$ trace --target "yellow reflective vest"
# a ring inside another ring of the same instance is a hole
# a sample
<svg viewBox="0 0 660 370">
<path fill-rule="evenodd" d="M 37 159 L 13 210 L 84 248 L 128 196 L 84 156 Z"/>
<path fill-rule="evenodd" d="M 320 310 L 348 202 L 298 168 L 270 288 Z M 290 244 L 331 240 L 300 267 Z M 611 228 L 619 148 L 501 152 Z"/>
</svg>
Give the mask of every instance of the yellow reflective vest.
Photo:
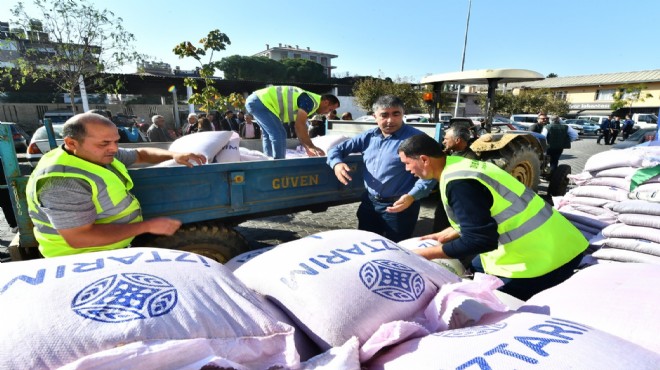
<svg viewBox="0 0 660 370">
<path fill-rule="evenodd" d="M 321 95 L 311 93 L 294 86 L 273 86 L 255 91 L 256 94 L 261 102 L 284 123 L 295 122 L 299 108 L 297 104 L 298 98 L 303 92 L 311 97 L 314 103 L 314 108 L 307 114 L 310 116 L 320 107 Z"/>
<path fill-rule="evenodd" d="M 29 213 L 34 225 L 34 235 L 39 244 L 40 253 L 45 257 L 51 257 L 123 248 L 129 245 L 133 237 L 109 245 L 93 246 L 86 248 L 74 248 L 70 246 L 51 224 L 46 214 L 42 209 L 38 196 L 43 179 L 60 177 L 81 179 L 89 183 L 92 190 L 91 200 L 94 204 L 97 215 L 96 224 L 122 223 L 132 223 L 142 221 L 141 211 L 139 203 L 129 191 L 134 186 L 125 166 L 115 158 L 110 164 L 119 175 L 107 168 L 81 159 L 68 153 L 61 147 L 43 155 L 28 181 L 26 190 Z"/>
<path fill-rule="evenodd" d="M 452 181 L 462 179 L 474 179 L 483 184 L 492 194 L 493 202 L 489 212 L 498 225 L 499 245 L 497 249 L 480 255 L 485 272 L 498 276 L 512 278 L 529 278 L 541 276 L 567 263 L 587 248 L 588 242 L 577 228 L 536 194 L 503 170 L 491 163 L 448 156 L 445 167 L 440 177 L 440 187 L 441 197 L 451 225 L 460 232 L 460 227 L 448 203 L 446 193 L 447 184 Z"/>
</svg>

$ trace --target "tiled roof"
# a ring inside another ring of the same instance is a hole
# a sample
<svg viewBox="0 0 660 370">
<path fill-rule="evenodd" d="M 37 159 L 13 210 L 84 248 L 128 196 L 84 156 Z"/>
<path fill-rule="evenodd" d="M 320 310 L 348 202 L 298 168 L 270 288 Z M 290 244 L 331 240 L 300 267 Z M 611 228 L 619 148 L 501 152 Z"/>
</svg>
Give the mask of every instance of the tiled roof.
<svg viewBox="0 0 660 370">
<path fill-rule="evenodd" d="M 507 84 L 509 88 L 529 87 L 530 88 L 555 88 L 579 86 L 610 85 L 633 84 L 641 83 L 660 82 L 660 69 L 654 70 L 598 74 L 549 78 L 537 81 Z"/>
</svg>

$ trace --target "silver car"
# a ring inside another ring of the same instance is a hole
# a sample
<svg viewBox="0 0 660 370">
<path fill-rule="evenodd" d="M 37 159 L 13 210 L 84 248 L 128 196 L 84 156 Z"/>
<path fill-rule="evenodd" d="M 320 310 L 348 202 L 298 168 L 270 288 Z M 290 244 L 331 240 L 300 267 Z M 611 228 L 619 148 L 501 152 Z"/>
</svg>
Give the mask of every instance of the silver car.
<svg viewBox="0 0 660 370">
<path fill-rule="evenodd" d="M 43 155 L 51 150 L 45 126 L 41 126 L 36 130 L 31 139 L 26 152 L 26 157 L 30 163 L 30 164 L 35 165 Z M 63 124 L 54 124 L 52 125 L 58 147 L 64 144 L 62 135 Z"/>
</svg>

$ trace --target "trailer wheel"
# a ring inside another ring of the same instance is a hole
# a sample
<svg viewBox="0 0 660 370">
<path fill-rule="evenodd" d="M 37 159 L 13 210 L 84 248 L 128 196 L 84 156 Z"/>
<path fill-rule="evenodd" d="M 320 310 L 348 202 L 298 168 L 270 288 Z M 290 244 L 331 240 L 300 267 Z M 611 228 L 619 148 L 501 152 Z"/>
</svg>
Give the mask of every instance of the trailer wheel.
<svg viewBox="0 0 660 370">
<path fill-rule="evenodd" d="M 528 145 L 520 145 L 512 151 L 511 157 L 507 159 L 507 164 L 504 170 L 510 173 L 515 178 L 526 186 L 534 191 L 537 191 L 540 181 L 540 161 L 539 156 L 533 148 Z"/>
<path fill-rule="evenodd" d="M 568 175 L 572 174 L 571 173 L 571 166 L 564 164 L 558 165 L 556 169 L 552 172 L 548 186 L 548 194 L 552 196 L 562 196 L 566 194 L 569 182 Z"/>
<path fill-rule="evenodd" d="M 172 236 L 153 236 L 153 235 L 136 238 L 131 245 L 138 247 L 149 247 L 164 248 L 190 252 L 202 255 L 221 263 L 225 263 L 234 257 L 250 250 L 247 242 L 243 236 L 231 228 L 219 223 L 209 222 L 199 222 L 201 223 L 185 224 Z"/>
</svg>

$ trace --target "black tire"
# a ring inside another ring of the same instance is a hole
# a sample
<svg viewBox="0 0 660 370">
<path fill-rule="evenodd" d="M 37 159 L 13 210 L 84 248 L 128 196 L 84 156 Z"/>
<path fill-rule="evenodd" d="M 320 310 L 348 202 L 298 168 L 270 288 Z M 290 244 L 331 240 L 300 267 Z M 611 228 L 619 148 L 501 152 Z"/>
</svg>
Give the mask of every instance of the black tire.
<svg viewBox="0 0 660 370">
<path fill-rule="evenodd" d="M 234 230 L 221 224 L 210 221 L 191 224 L 184 224 L 173 236 L 145 236 L 134 240 L 132 245 L 136 247 L 149 247 L 164 248 L 196 253 L 214 260 L 220 263 L 225 263 L 234 257 L 250 250 L 247 242 L 244 237 Z"/>
<path fill-rule="evenodd" d="M 530 146 L 511 143 L 511 145 L 516 145 L 510 157 L 506 161 L 506 165 L 503 169 L 509 173 L 515 178 L 529 188 L 536 192 L 540 182 L 540 161 L 539 156 L 535 150 Z"/>
<path fill-rule="evenodd" d="M 551 174 L 547 192 L 551 196 L 562 196 L 566 194 L 568 187 L 569 181 L 568 177 L 571 173 L 571 166 L 564 164 L 557 167 Z"/>
</svg>

